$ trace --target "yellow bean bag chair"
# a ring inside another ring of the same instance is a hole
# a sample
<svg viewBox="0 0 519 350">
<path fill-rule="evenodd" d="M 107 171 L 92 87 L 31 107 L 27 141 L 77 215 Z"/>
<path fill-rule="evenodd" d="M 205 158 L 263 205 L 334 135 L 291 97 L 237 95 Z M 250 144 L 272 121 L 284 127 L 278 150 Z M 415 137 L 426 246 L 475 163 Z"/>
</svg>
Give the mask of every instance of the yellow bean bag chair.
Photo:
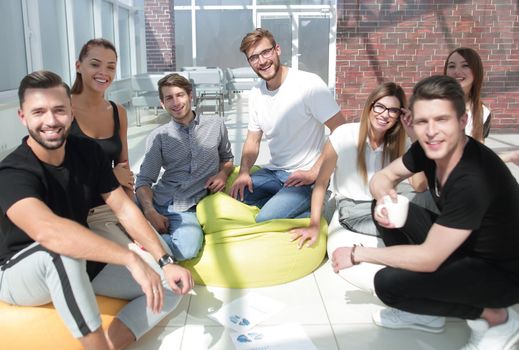
<svg viewBox="0 0 519 350">
<path fill-rule="evenodd" d="M 244 204 L 221 192 L 206 197 L 198 203 L 196 213 L 205 235 L 205 244 L 197 258 L 183 262 L 182 265 L 191 270 L 194 278 L 198 284 L 231 288 L 247 288 L 268 286 L 284 283 L 301 278 L 315 270 L 322 262 L 326 253 L 327 223 L 322 218 L 319 239 L 312 247 L 299 249 L 296 241 L 291 242 L 290 229 L 309 225 L 309 218 L 301 219 L 276 219 L 256 224 L 255 218 L 259 211 L 257 207 Z M 227 182 L 227 190 L 237 174 L 236 170 Z"/>
<path fill-rule="evenodd" d="M 29 307 L 15 306 L 0 302 L 0 348 L 7 350 L 48 350 L 65 349 L 69 350 L 82 349 L 80 342 L 72 336 L 52 304 L 48 304 L 37 307 Z M 126 304 L 126 300 L 97 296 L 97 300 L 99 307 L 103 324 L 105 330 L 117 314 Z"/>
</svg>

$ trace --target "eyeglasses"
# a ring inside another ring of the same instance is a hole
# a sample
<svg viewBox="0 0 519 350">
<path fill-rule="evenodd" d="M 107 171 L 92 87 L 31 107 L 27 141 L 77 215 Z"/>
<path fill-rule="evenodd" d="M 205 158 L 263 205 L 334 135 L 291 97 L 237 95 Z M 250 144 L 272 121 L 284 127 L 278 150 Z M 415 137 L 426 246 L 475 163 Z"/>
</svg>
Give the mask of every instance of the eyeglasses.
<svg viewBox="0 0 519 350">
<path fill-rule="evenodd" d="M 390 118 L 398 118 L 401 114 L 402 112 L 400 108 L 389 108 L 380 103 L 375 103 L 372 108 L 373 112 L 377 114 L 381 114 L 385 112 L 387 109 Z"/>
<path fill-rule="evenodd" d="M 262 51 L 258 54 L 251 55 L 251 56 L 247 58 L 248 62 L 253 65 L 257 64 L 259 61 L 260 56 L 265 59 L 268 59 L 272 57 L 274 51 L 275 45 L 270 48 L 266 49 Z"/>
</svg>

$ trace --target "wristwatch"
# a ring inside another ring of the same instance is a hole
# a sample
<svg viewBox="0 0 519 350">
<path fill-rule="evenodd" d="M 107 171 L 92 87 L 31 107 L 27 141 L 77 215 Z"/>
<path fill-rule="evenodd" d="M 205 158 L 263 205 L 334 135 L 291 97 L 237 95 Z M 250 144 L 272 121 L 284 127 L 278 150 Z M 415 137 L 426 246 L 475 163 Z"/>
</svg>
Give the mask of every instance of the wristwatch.
<svg viewBox="0 0 519 350">
<path fill-rule="evenodd" d="M 160 268 L 162 268 L 166 265 L 171 264 L 175 264 L 176 262 L 176 261 L 173 256 L 172 256 L 168 254 L 163 255 L 158 261 Z"/>
</svg>

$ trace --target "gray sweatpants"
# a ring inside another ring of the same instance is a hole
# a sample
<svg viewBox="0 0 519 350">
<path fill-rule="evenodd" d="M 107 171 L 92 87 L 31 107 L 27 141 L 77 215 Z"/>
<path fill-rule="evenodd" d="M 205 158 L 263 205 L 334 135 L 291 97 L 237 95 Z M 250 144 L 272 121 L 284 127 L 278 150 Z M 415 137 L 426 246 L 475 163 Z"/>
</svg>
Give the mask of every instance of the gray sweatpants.
<svg viewBox="0 0 519 350">
<path fill-rule="evenodd" d="M 107 264 L 91 283 L 87 274 L 85 261 L 60 255 L 49 251 L 36 242 L 18 253 L 0 268 L 0 300 L 10 304 L 25 306 L 37 306 L 52 302 L 74 337 L 83 337 L 96 330 L 101 326 L 101 319 L 94 294 L 130 300 L 117 316 L 132 332 L 138 339 L 157 324 L 179 304 L 182 297 L 172 293 L 163 277 L 164 293 L 164 305 L 162 311 L 157 314 L 152 313 L 146 306 L 146 298 L 140 286 L 136 283 L 128 270 L 123 266 Z M 151 259 L 145 259 L 155 264 L 154 269 L 158 271 L 158 265 Z M 142 256 L 149 253 L 140 252 Z"/>
</svg>

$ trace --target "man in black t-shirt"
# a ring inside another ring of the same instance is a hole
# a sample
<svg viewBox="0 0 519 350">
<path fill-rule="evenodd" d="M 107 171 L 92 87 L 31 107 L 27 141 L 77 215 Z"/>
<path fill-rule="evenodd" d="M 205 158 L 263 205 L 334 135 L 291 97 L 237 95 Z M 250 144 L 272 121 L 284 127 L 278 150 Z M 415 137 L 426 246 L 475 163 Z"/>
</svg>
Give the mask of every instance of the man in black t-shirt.
<svg viewBox="0 0 519 350">
<path fill-rule="evenodd" d="M 386 304 L 392 307 L 375 313 L 372 318 L 377 325 L 390 328 L 410 328 L 433 332 L 443 332 L 446 316 L 466 319 L 472 333 L 465 350 L 496 350 L 511 349 L 519 339 L 519 316 L 510 306 L 519 302 L 519 186 L 507 167 L 497 155 L 484 145 L 465 135 L 464 130 L 467 120 L 463 90 L 455 79 L 445 76 L 434 76 L 423 80 L 415 86 L 410 104 L 413 115 L 412 127 L 417 139 L 408 152 L 374 175 L 370 182 L 370 190 L 378 203 L 387 195 L 396 198 L 395 185 L 415 173 L 423 171 L 427 178 L 430 191 L 439 209 L 438 215 L 410 203 L 406 224 L 396 229 L 389 221 L 385 210 L 375 210 L 373 215 L 386 246 L 385 248 L 349 247 L 338 248 L 333 254 L 332 262 L 335 272 L 362 262 L 376 263 L 387 266 L 376 274 L 374 282 L 377 295 Z"/>
<path fill-rule="evenodd" d="M 175 264 L 172 256 L 166 254 L 159 239 L 134 203 L 127 197 L 115 178 L 108 160 L 98 145 L 91 141 L 67 136 L 72 120 L 70 90 L 55 73 L 40 70 L 23 78 L 18 91 L 20 102 L 19 116 L 29 133 L 20 146 L 0 163 L 0 280 L 0 300 L 11 304 L 31 306 L 52 302 L 72 334 L 80 341 L 85 349 L 105 349 L 126 347 L 147 332 L 178 305 L 180 298 L 192 288 L 193 282 L 190 272 Z M 114 212 L 131 237 L 142 244 L 146 251 L 121 246 L 92 232 L 87 228 L 86 219 L 93 200 L 100 194 Z M 107 331 L 103 331 L 95 294 L 132 300 L 120 312 Z"/>
</svg>

